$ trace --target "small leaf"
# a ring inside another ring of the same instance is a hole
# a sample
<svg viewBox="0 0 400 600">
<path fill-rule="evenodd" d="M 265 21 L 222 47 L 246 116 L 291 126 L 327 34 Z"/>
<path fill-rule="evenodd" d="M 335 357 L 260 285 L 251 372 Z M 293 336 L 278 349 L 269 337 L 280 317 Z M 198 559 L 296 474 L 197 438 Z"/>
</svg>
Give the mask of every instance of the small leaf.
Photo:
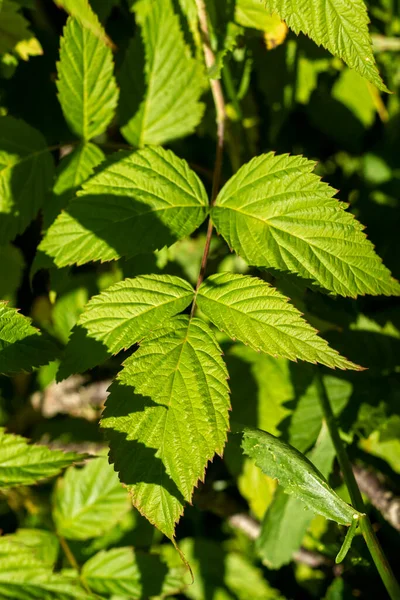
<svg viewBox="0 0 400 600">
<path fill-rule="evenodd" d="M 176 157 L 171 151 L 153 146 L 134 153 L 119 152 L 108 159 L 108 163 L 84 185 L 76 200 L 72 201 L 65 212 L 60 215 L 49 229 L 39 248 L 51 256 L 59 267 L 75 264 L 80 265 L 93 260 L 107 261 L 124 256 L 128 257 L 162 248 L 191 233 L 205 220 L 208 209 L 208 199 L 202 183 L 185 161 Z"/>
<path fill-rule="evenodd" d="M 100 457 L 90 461 L 82 468 L 69 468 L 63 478 L 58 480 L 54 497 L 53 516 L 56 527 L 57 533 L 68 539 L 84 540 L 98 536 L 109 530 L 120 521 L 129 509 L 128 495 L 120 483 L 116 474 L 108 463 L 106 457 Z"/>
<path fill-rule="evenodd" d="M 119 473 L 121 481 L 127 486 L 132 496 L 134 504 L 144 516 L 170 538 L 174 536 L 175 525 L 183 511 L 184 501 L 191 501 L 194 486 L 203 478 L 207 462 L 213 458 L 216 452 L 221 454 L 225 444 L 228 426 L 229 390 L 226 380 L 227 372 L 221 356 L 221 351 L 212 332 L 204 322 L 179 315 L 170 320 L 166 326 L 156 330 L 145 338 L 140 347 L 125 363 L 116 383 L 111 386 L 102 422 L 110 441 L 110 457 Z"/>
<path fill-rule="evenodd" d="M 400 295 L 400 286 L 376 254 L 373 246 L 364 233 L 362 225 L 349 213 L 345 211 L 346 205 L 333 198 L 336 191 L 312 173 L 315 163 L 300 156 L 276 155 L 269 153 L 255 158 L 241 168 L 225 185 L 219 194 L 212 212 L 212 217 L 217 229 L 235 251 L 252 265 L 288 271 L 314 281 L 328 290 L 341 295 L 355 297 L 359 294 L 371 294 Z"/>
<path fill-rule="evenodd" d="M 185 568 L 183 564 L 181 569 L 169 569 L 163 560 L 157 554 L 147 554 L 143 552 L 135 552 L 133 548 L 121 547 L 99 552 L 84 564 L 82 570 L 82 577 L 90 589 L 98 594 L 128 597 L 133 600 L 169 595 L 179 592 L 184 586 Z"/>
<path fill-rule="evenodd" d="M 113 63 L 111 50 L 90 30 L 84 27 L 77 21 L 70 17 L 64 30 L 64 35 L 61 39 L 60 58 L 58 65 L 58 79 L 57 83 L 60 103 L 65 117 L 72 131 L 77 135 L 85 140 L 89 140 L 105 131 L 113 117 L 118 99 L 118 92 L 113 72 Z"/>
<path fill-rule="evenodd" d="M 0 298 L 7 300 L 11 300 L 21 284 L 24 266 L 24 258 L 20 249 L 13 245 L 9 244 L 4 246 L 0 246 Z"/>
<path fill-rule="evenodd" d="M 19 11 L 20 8 L 17 3 L 10 0 L 3 0 L 0 4 L 0 54 L 13 51 L 17 53 L 23 60 L 28 60 L 30 56 L 35 56 L 43 54 L 42 48 L 39 42 L 33 35 L 29 28 L 29 23 Z"/>
<path fill-rule="evenodd" d="M 88 0 L 54 0 L 57 5 L 62 8 L 81 25 L 81 27 L 85 28 L 105 44 L 113 48 L 115 47 L 112 42 L 105 32 L 97 16 L 93 11 Z M 105 0 L 101 0 L 103 5 Z"/>
<path fill-rule="evenodd" d="M 323 46 L 334 55 L 339 57 L 381 90 L 388 91 L 379 74 L 372 51 L 372 46 L 368 28 L 369 20 L 364 0 L 331 0 L 327 2 L 323 0 L 261 0 L 267 13 L 277 13 L 295 33 L 303 32 L 318 44 Z M 254 4 L 260 4 L 259 0 L 252 0 Z"/>
<path fill-rule="evenodd" d="M 88 336 L 88 332 L 82 327 L 78 325 L 73 328 L 66 347 L 64 350 L 60 364 L 57 373 L 56 379 L 59 382 L 73 374 L 82 373 L 105 362 L 109 358 L 110 353 L 105 345 Z"/>
<path fill-rule="evenodd" d="M 6 302 L 0 301 L 0 373 L 5 374 L 10 374 L 22 371 L 30 371 L 35 367 L 46 364 L 58 357 L 59 351 L 57 347 L 50 339 L 44 336 L 30 324 L 31 320 L 19 313 L 16 309 L 9 307 Z"/>
<path fill-rule="evenodd" d="M 14 534 L 8 535 L 4 535 L 0 537 L 0 555 L 6 555 L 10 556 L 11 554 L 20 555 L 25 554 L 33 556 L 37 561 L 51 568 L 55 566 L 59 551 L 59 543 L 55 534 L 49 531 L 36 529 L 18 529 Z"/>
<path fill-rule="evenodd" d="M 352 541 L 355 535 L 359 520 L 359 516 L 355 514 L 352 521 L 350 526 L 346 534 L 346 536 L 341 548 L 336 557 L 335 562 L 336 564 L 340 564 L 345 558 L 351 546 Z"/>
<path fill-rule="evenodd" d="M 126 279 L 110 287 L 99 295 L 91 299 L 79 320 L 79 324 L 88 330 L 90 336 L 106 345 L 110 352 L 114 354 L 131 346 L 142 339 L 148 332 L 161 325 L 164 321 L 185 309 L 193 299 L 194 291 L 190 284 L 178 277 L 167 275 L 144 275 L 133 279 Z"/>
<path fill-rule="evenodd" d="M 121 72 L 121 120 L 123 124 L 121 132 L 132 146 L 141 147 L 148 144 L 160 144 L 192 133 L 201 120 L 205 107 L 199 100 L 206 83 L 204 71 L 201 62 L 194 59 L 185 43 L 178 17 L 174 12 L 172 0 L 164 0 L 160 2 L 148 2 L 143 0 L 134 4 L 136 21 L 140 27 L 143 41 L 144 51 L 138 39 L 133 40 L 128 50 Z M 145 57 L 144 80 L 140 68 L 140 57 Z"/>
<path fill-rule="evenodd" d="M 199 307 L 216 326 L 234 339 L 238 339 L 256 350 L 260 350 L 276 357 L 283 357 L 293 360 L 300 359 L 315 363 L 319 362 L 333 368 L 350 369 L 359 369 L 359 367 L 339 355 L 335 350 L 331 349 L 323 338 L 318 337 L 316 332 L 302 317 L 298 310 L 288 303 L 288 299 L 265 282 L 253 277 L 227 273 L 212 275 L 200 286 L 197 297 Z"/>
<path fill-rule="evenodd" d="M 6 488 L 21 485 L 30 485 L 39 481 L 58 474 L 64 468 L 82 459 L 81 455 L 71 452 L 63 452 L 59 450 L 53 450 L 45 446 L 29 444 L 25 438 L 12 434 L 6 434 L 4 428 L 0 428 L 0 488 Z"/>
<path fill-rule="evenodd" d="M 314 512 L 343 525 L 350 525 L 355 514 L 359 514 L 355 509 L 347 504 L 332 490 L 324 477 L 307 458 L 290 445 L 264 431 L 246 428 L 243 434 L 242 446 L 244 453 L 253 458 L 258 466 L 268 475 L 276 479 L 286 492 L 301 500 L 307 507 Z"/>
<path fill-rule="evenodd" d="M 0 120 L 0 184 L 1 188 L 0 205 L 0 235 L 1 243 L 4 244 L 14 239 L 16 235 L 23 232 L 28 225 L 34 218 L 44 203 L 52 187 L 54 170 L 53 160 L 42 135 L 33 128 L 22 121 L 9 116 L 2 116 Z"/>
<path fill-rule="evenodd" d="M 43 225 L 44 229 L 48 229 L 58 215 L 68 204 L 74 197 L 77 191 L 84 182 L 92 175 L 95 168 L 105 159 L 105 155 L 99 147 L 89 142 L 81 144 L 59 163 L 56 174 L 56 179 L 52 196 L 44 206 L 43 215 Z"/>
</svg>

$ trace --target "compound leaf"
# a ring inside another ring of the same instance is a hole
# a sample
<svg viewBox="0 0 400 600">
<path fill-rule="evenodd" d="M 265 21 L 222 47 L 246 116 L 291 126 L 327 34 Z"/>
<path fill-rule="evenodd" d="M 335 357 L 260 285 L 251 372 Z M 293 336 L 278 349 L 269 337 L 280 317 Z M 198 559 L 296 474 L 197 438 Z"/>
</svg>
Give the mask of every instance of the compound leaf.
<svg viewBox="0 0 400 600">
<path fill-rule="evenodd" d="M 53 342 L 42 334 L 30 324 L 31 320 L 19 313 L 16 309 L 9 307 L 6 302 L 0 301 L 0 373 L 5 374 L 10 374 L 22 371 L 30 371 L 35 367 L 46 364 L 57 357 L 59 351 Z"/>
<path fill-rule="evenodd" d="M 0 488 L 6 488 L 21 485 L 29 485 L 46 478 L 51 477 L 57 474 L 64 468 L 72 463 L 81 459 L 81 455 L 71 452 L 65 452 L 58 450 L 53 450 L 45 446 L 30 444 L 25 438 L 12 434 L 7 434 L 3 428 L 0 428 Z"/>
<path fill-rule="evenodd" d="M 218 196 L 212 215 L 215 225 L 231 247 L 251 264 L 262 267 L 270 267 L 298 274 L 337 294 L 354 297 L 358 294 L 400 294 L 400 285 L 395 281 L 374 251 L 374 247 L 364 234 L 363 227 L 352 214 L 345 211 L 346 205 L 333 198 L 336 191 L 312 173 L 315 163 L 300 156 L 278 155 L 270 153 L 257 157 L 242 167 L 225 185 Z"/>
<path fill-rule="evenodd" d="M 364 0 L 261 0 L 267 13 L 277 13 L 295 33 L 303 32 L 318 44 L 323 46 L 334 55 L 339 57 L 381 90 L 388 91 L 379 74 L 372 51 L 372 47 L 368 29 L 369 20 Z M 253 0 L 253 4 L 260 4 L 259 0 Z"/>
<path fill-rule="evenodd" d="M 191 501 L 194 486 L 203 478 L 206 465 L 216 452 L 221 454 L 225 444 L 228 426 L 229 396 L 226 367 L 221 357 L 221 351 L 212 332 L 204 322 L 179 315 L 170 320 L 169 324 L 154 331 L 142 343 L 138 351 L 126 361 L 116 383 L 111 386 L 102 422 L 110 441 L 110 457 L 119 473 L 121 481 L 126 484 L 132 496 L 134 504 L 144 516 L 170 538 L 174 536 L 175 525 L 183 511 L 184 501 Z"/>
<path fill-rule="evenodd" d="M 293 447 L 281 440 L 264 431 L 246 428 L 243 433 L 242 447 L 245 454 L 251 457 L 262 471 L 279 482 L 285 492 L 299 499 L 308 508 L 314 512 L 343 525 L 350 525 L 357 511 L 345 502 L 332 490 L 324 477 L 309 460 Z"/>
<path fill-rule="evenodd" d="M 51 256 L 59 267 L 75 264 L 79 265 L 94 260 L 108 261 L 125 255 L 129 257 L 162 248 L 191 233 L 205 220 L 208 209 L 208 201 L 204 187 L 195 173 L 190 169 L 185 161 L 175 156 L 171 151 L 156 147 L 149 147 L 133 153 L 120 152 L 112 156 L 102 170 L 91 178 L 78 193 L 77 199 L 71 202 L 67 210 L 59 216 L 50 228 L 39 248 Z"/>
<path fill-rule="evenodd" d="M 61 42 L 57 84 L 60 103 L 65 117 L 72 131 L 84 140 L 88 140 L 104 132 L 113 117 L 118 99 L 118 91 L 113 72 L 113 63 L 111 50 L 89 29 L 83 26 L 75 19 L 69 17 Z"/>
<path fill-rule="evenodd" d="M 41 208 L 53 184 L 54 167 L 52 157 L 41 134 L 23 121 L 9 116 L 2 116 L 0 120 L 0 237 L 2 245 L 13 239 L 17 234 L 22 233 Z"/>
<path fill-rule="evenodd" d="M 129 509 L 128 495 L 120 483 L 116 474 L 113 469 L 108 463 L 106 457 L 99 457 L 92 460 L 82 468 L 69 468 L 62 479 L 58 480 L 53 503 L 53 516 L 57 531 L 61 535 L 68 539 L 81 540 L 97 537 L 110 529 L 121 520 Z"/>
<path fill-rule="evenodd" d="M 288 302 L 288 298 L 284 296 L 268 284 L 254 277 L 228 273 L 220 273 L 209 277 L 199 288 L 197 299 L 199 307 L 216 326 L 234 339 L 238 339 L 256 350 L 265 352 L 274 356 L 293 360 L 300 359 L 315 363 L 319 362 L 332 368 L 349 369 L 360 369 L 356 365 L 339 355 L 337 351 L 331 349 L 326 341 L 318 336 L 316 331 L 302 317 L 300 312 Z"/>
<path fill-rule="evenodd" d="M 151 330 L 161 325 L 163 321 L 175 315 L 185 309 L 193 299 L 194 291 L 190 284 L 178 277 L 167 275 L 145 275 L 132 279 L 126 279 L 110 287 L 99 295 L 92 298 L 86 307 L 79 320 L 79 324 L 88 330 L 90 336 L 105 344 L 111 353 L 116 353 L 138 342 Z"/>
<path fill-rule="evenodd" d="M 201 120 L 204 110 L 204 105 L 198 101 L 205 87 L 204 71 L 201 62 L 194 59 L 185 43 L 178 16 L 174 12 L 172 0 L 163 0 L 163 2 L 148 2 L 143 0 L 134 5 L 136 20 L 141 29 L 144 52 L 139 39 L 133 39 L 121 71 L 121 120 L 124 124 L 120 131 L 132 146 L 141 147 L 148 144 L 160 144 L 192 133 Z M 139 57 L 145 55 L 144 78 L 140 69 Z"/>
</svg>

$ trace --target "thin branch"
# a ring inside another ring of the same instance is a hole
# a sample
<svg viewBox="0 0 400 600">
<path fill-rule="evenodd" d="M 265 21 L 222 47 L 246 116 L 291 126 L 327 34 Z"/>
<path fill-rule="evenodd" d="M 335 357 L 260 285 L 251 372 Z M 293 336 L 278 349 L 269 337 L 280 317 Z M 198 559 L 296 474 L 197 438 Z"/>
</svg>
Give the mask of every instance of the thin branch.
<svg viewBox="0 0 400 600">
<path fill-rule="evenodd" d="M 388 490 L 380 480 L 377 474 L 360 466 L 353 466 L 353 471 L 358 485 L 361 491 L 368 498 L 370 502 L 382 515 L 385 520 L 389 523 L 398 531 L 400 531 L 400 497 L 396 496 L 392 491 Z"/>
<path fill-rule="evenodd" d="M 210 85 L 216 111 L 217 133 L 216 156 L 213 174 L 211 199 L 210 206 L 212 207 L 219 191 L 223 159 L 223 152 L 225 133 L 225 128 L 226 114 L 224 97 L 220 80 L 216 79 L 210 79 Z M 209 71 L 213 68 L 216 62 L 211 46 L 206 10 L 204 0 L 196 0 L 198 14 L 201 32 L 206 66 Z M 212 221 L 210 216 L 209 220 L 205 245 L 198 278 L 196 285 L 196 294 L 193 301 L 191 311 L 191 318 L 193 317 L 196 305 L 197 292 L 205 276 L 213 229 Z"/>
</svg>

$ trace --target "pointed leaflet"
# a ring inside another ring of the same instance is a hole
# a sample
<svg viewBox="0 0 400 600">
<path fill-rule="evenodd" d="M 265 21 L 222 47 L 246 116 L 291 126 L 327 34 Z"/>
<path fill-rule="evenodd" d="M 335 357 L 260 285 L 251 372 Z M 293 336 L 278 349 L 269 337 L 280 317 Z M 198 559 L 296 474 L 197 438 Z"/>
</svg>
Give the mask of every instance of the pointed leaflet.
<svg viewBox="0 0 400 600">
<path fill-rule="evenodd" d="M 316 513 L 343 525 L 349 525 L 357 512 L 354 508 L 347 504 L 331 489 L 323 476 L 310 461 L 293 447 L 268 433 L 260 430 L 245 428 L 243 435 L 242 446 L 244 453 L 251 457 L 262 470 L 272 478 L 276 478 L 286 492 L 301 500 L 307 507 Z"/>
<path fill-rule="evenodd" d="M 295 33 L 303 32 L 318 44 L 323 46 L 333 54 L 341 58 L 351 67 L 382 90 L 388 91 L 379 74 L 372 51 L 372 47 L 368 29 L 369 20 L 364 0 L 261 0 L 267 13 L 277 13 Z M 253 4 L 260 4 L 260 0 L 253 0 Z"/>
<path fill-rule="evenodd" d="M 0 427 L 0 488 L 6 488 L 21 485 L 29 485 L 46 478 L 51 477 L 57 474 L 64 468 L 72 463 L 81 459 L 81 455 L 71 452 L 66 453 L 59 450 L 53 450 L 45 446 L 28 444 L 28 440 L 19 436 L 5 433 L 4 429 Z"/>
<path fill-rule="evenodd" d="M 109 530 L 122 519 L 130 507 L 127 493 L 120 483 L 116 474 L 108 463 L 106 457 L 99 457 L 92 460 L 82 468 L 69 468 L 63 478 L 58 480 L 53 503 L 53 517 L 56 527 L 57 533 L 68 539 L 83 540 L 96 537 Z"/>
<path fill-rule="evenodd" d="M 105 261 L 152 251 L 171 244 L 194 231 L 206 218 L 208 207 L 208 199 L 203 185 L 195 173 L 190 169 L 185 161 L 175 156 L 171 151 L 156 147 L 149 147 L 133 153 L 119 152 L 112 156 L 99 172 L 92 177 L 78 194 L 77 199 L 71 202 L 67 210 L 57 218 L 40 245 L 40 249 L 52 256 L 59 267 L 74 264 L 80 265 L 93 260 Z"/>
<path fill-rule="evenodd" d="M 300 156 L 278 155 L 270 153 L 255 158 L 245 165 L 228 181 L 219 194 L 212 215 L 215 225 L 231 247 L 251 264 L 293 272 L 307 279 L 311 279 L 330 291 L 346 296 L 354 297 L 358 294 L 400 294 L 400 285 L 393 279 L 363 232 L 363 226 L 349 213 L 345 211 L 346 205 L 333 198 L 335 190 L 325 183 L 321 182 L 319 177 L 312 173 L 315 163 Z"/>
<path fill-rule="evenodd" d="M 263 351 L 276 357 L 288 358 L 292 360 L 300 359 L 314 363 L 318 362 L 332 368 L 351 369 L 360 369 L 355 364 L 348 361 L 328 346 L 326 341 L 318 336 L 315 330 L 302 318 L 298 310 L 288 302 L 288 299 L 268 284 L 257 278 L 229 273 L 221 273 L 209 277 L 199 288 L 197 299 L 199 307 L 214 324 L 233 338 L 242 341 L 254 349 Z"/>
<path fill-rule="evenodd" d="M 184 316 L 179 316 L 170 320 L 168 325 L 156 330 L 143 341 L 138 351 L 125 362 L 123 371 L 118 376 L 119 382 L 111 386 L 102 422 L 110 441 L 110 456 L 123 483 L 127 485 L 135 505 L 144 516 L 170 538 L 174 536 L 175 525 L 183 511 L 184 502 L 191 500 L 194 486 L 203 478 L 207 463 L 217 453 L 221 454 L 225 444 L 228 426 L 229 392 L 226 367 L 221 357 L 221 351 L 212 332 L 204 322 Z"/>
<path fill-rule="evenodd" d="M 69 18 L 61 42 L 57 84 L 60 103 L 65 117 L 72 131 L 83 139 L 88 140 L 104 132 L 113 117 L 118 98 L 118 92 L 113 72 L 113 63 L 111 50 L 90 30 L 83 26 L 76 20 Z"/>
<path fill-rule="evenodd" d="M 151 2 L 141 0 L 134 5 L 136 22 L 140 25 L 144 48 L 144 52 L 139 39 L 133 40 L 126 56 L 121 73 L 121 120 L 124 125 L 121 130 L 125 138 L 133 145 L 139 147 L 149 144 L 160 144 L 192 133 L 200 121 L 205 107 L 199 100 L 205 85 L 205 77 L 201 62 L 194 59 L 185 43 L 178 16 L 174 12 L 172 0 L 164 0 L 160 2 Z M 142 75 L 143 60 L 145 54 L 144 78 Z"/>
<path fill-rule="evenodd" d="M 39 132 L 22 121 L 8 116 L 2 116 L 0 120 L 0 238 L 2 245 L 13 239 L 18 234 L 23 232 L 27 226 L 34 218 L 44 202 L 53 184 L 54 167 L 52 157 L 46 146 L 45 140 Z"/>
<path fill-rule="evenodd" d="M 161 325 L 163 321 L 185 309 L 193 299 L 194 292 L 191 285 L 179 277 L 167 275 L 144 275 L 133 279 L 126 279 L 110 287 L 99 295 L 92 298 L 86 307 L 79 320 L 79 324 L 88 330 L 90 336 L 105 344 L 110 351 L 115 354 L 124 348 L 128 348 L 141 339 L 151 330 Z"/>
<path fill-rule="evenodd" d="M 0 374 L 9 374 L 24 371 L 30 371 L 35 367 L 46 364 L 57 357 L 59 351 L 53 342 L 42 334 L 30 324 L 31 320 L 22 315 L 15 308 L 8 307 L 7 302 L 0 302 Z"/>
<path fill-rule="evenodd" d="M 92 10 L 91 6 L 87 0 L 55 0 L 55 2 L 59 7 L 64 9 L 68 14 L 79 22 L 82 27 L 88 30 L 100 40 L 111 47 L 115 46 L 105 32 L 103 27 L 96 13 Z M 104 10 L 105 0 L 101 0 L 102 7 Z"/>
<path fill-rule="evenodd" d="M 56 181 L 53 190 L 53 194 L 49 201 L 45 204 L 43 212 L 43 226 L 45 230 L 52 224 L 57 216 L 75 196 L 76 192 L 82 184 L 93 173 L 94 169 L 105 159 L 105 155 L 99 147 L 89 142 L 80 144 L 77 148 L 61 161 L 57 169 L 56 176 Z"/>
</svg>

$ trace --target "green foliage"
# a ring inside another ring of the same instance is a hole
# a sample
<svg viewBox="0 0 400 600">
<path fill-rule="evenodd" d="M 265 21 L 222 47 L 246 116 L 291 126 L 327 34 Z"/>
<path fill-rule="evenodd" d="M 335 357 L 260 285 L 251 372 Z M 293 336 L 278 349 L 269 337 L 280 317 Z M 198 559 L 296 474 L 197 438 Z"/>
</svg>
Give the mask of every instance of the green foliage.
<svg viewBox="0 0 400 600">
<path fill-rule="evenodd" d="M 163 0 L 163 2 L 149 2 L 143 0 L 134 4 L 135 16 L 142 35 L 142 43 L 137 37 L 131 42 L 120 74 L 122 91 L 120 112 L 121 132 L 130 144 L 139 147 L 149 144 L 160 144 L 192 133 L 202 118 L 204 105 L 198 101 L 205 87 L 204 71 L 202 65 L 192 57 L 185 43 L 179 22 L 178 16 L 174 13 L 172 0 Z M 142 64 L 138 70 L 138 59 L 145 62 L 143 80 Z"/>
<path fill-rule="evenodd" d="M 54 498 L 53 516 L 57 532 L 68 539 L 85 540 L 99 535 L 109 530 L 122 519 L 129 507 L 126 491 L 120 486 L 117 476 L 109 465 L 105 457 L 100 457 L 92 460 L 82 468 L 73 467 L 67 470 L 63 478 L 58 480 Z"/>
<path fill-rule="evenodd" d="M 93 176 L 49 229 L 39 248 L 53 257 L 58 267 L 74 264 L 83 264 L 92 260 L 110 260 L 125 256 L 129 257 L 161 248 L 191 233 L 204 221 L 207 211 L 207 202 L 204 189 L 199 179 L 189 168 L 185 161 L 176 157 L 173 153 L 154 146 L 135 153 L 116 153 L 103 167 L 101 171 Z"/>
<path fill-rule="evenodd" d="M 211 214 L 216 227 L 235 251 L 251 264 L 289 271 L 314 281 L 328 290 L 346 296 L 355 297 L 359 294 L 400 294 L 399 282 L 393 280 L 363 232 L 363 228 L 350 213 L 345 212 L 346 206 L 333 198 L 335 191 L 312 172 L 316 164 L 299 156 L 277 155 L 270 153 L 254 159 L 240 169 L 221 190 Z"/>
<path fill-rule="evenodd" d="M 57 475 L 61 470 L 74 462 L 78 461 L 82 458 L 79 454 L 72 452 L 64 452 L 57 450 L 53 450 L 45 446 L 37 445 L 30 445 L 26 439 L 16 435 L 6 433 L 4 428 L 0 428 L 0 488 L 5 488 L 22 485 L 29 485 L 41 480 Z"/>
<path fill-rule="evenodd" d="M 226 369 L 221 357 L 221 351 L 212 332 L 205 323 L 197 319 L 190 320 L 186 317 L 175 317 L 164 327 L 157 329 L 145 339 L 136 353 L 126 361 L 116 383 L 111 388 L 101 425 L 109 431 L 111 457 L 120 475 L 122 482 L 129 488 L 135 507 L 171 539 L 174 534 L 175 525 L 183 511 L 184 500 L 191 501 L 193 490 L 199 479 L 203 479 L 206 465 L 216 452 L 222 455 L 228 426 L 229 394 Z"/>
<path fill-rule="evenodd" d="M 400 591 L 389 565 L 396 557 L 394 509 L 400 456 L 398 279 L 400 85 L 397 53 L 400 17 L 395 3 L 385 0 L 217 0 L 54 0 L 54 4 L 29 0 L 0 0 L 0 532 L 0 598 L 23 600 L 155 599 L 233 600 L 370 596 L 398 598 Z M 373 478 L 386 505 L 379 503 L 362 477 Z M 362 499 L 352 475 L 354 466 L 364 494 Z M 333 565 L 343 560 L 339 578 Z"/>
<path fill-rule="evenodd" d="M 60 103 L 67 121 L 72 131 L 78 136 L 87 141 L 104 132 L 113 117 L 118 98 L 118 93 L 113 72 L 113 64 L 111 50 L 104 45 L 96 35 L 73 19 L 69 19 L 64 30 L 64 36 L 61 40 L 60 55 L 60 61 L 58 65 L 58 79 L 57 84 Z"/>
<path fill-rule="evenodd" d="M 243 436 L 243 451 L 253 458 L 258 466 L 267 474 L 277 480 L 286 492 L 301 500 L 307 507 L 319 514 L 340 524 L 349 525 L 357 511 L 346 503 L 331 489 L 323 476 L 308 459 L 294 448 L 280 439 L 260 430 L 245 429 Z"/>
</svg>

